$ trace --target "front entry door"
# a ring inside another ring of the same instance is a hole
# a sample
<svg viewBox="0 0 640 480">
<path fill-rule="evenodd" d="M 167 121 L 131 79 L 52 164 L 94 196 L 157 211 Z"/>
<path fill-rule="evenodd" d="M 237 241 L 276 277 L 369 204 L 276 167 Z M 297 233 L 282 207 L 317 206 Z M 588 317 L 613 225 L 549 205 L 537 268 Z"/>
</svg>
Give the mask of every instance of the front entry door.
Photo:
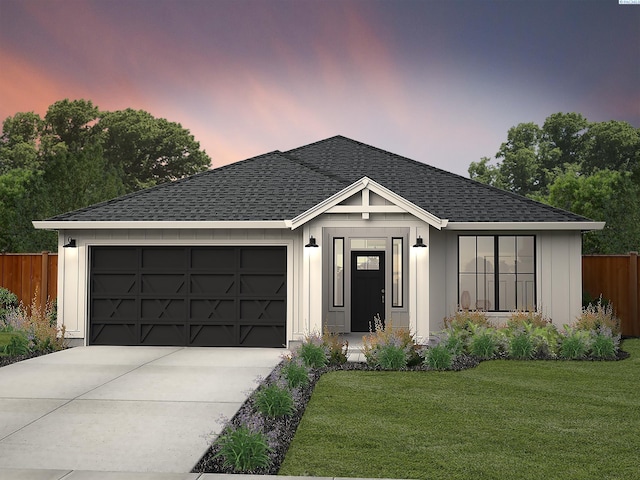
<svg viewBox="0 0 640 480">
<path fill-rule="evenodd" d="M 385 316 L 385 295 L 384 252 L 370 251 L 356 251 L 351 254 L 351 332 L 368 332 L 374 328 L 373 321 L 375 315 L 379 315 L 383 321 Z"/>
</svg>

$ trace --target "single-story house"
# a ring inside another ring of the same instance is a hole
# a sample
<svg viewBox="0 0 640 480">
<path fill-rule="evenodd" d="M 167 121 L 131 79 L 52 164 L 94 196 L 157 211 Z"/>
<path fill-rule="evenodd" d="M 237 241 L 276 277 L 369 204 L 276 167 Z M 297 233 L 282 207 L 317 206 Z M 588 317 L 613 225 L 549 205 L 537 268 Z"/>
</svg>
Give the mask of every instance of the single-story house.
<svg viewBox="0 0 640 480">
<path fill-rule="evenodd" d="M 581 232 L 603 228 L 604 224 L 515 195 L 339 135 L 285 152 L 275 151 L 34 223 L 37 228 L 59 230 L 59 281 L 58 316 L 73 344 L 225 346 L 281 346 L 327 328 L 335 332 L 369 332 L 374 316 L 411 329 L 420 342 L 443 327 L 443 318 L 459 309 L 483 309 L 491 316 L 504 317 L 511 311 L 539 309 L 559 325 L 573 321 L 581 309 Z"/>
</svg>

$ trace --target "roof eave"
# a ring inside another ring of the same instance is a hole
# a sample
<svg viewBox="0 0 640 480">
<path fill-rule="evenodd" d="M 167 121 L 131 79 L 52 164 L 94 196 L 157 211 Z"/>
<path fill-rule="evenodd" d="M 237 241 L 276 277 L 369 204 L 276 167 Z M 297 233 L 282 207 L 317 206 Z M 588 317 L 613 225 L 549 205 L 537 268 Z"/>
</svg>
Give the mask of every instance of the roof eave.
<svg viewBox="0 0 640 480">
<path fill-rule="evenodd" d="M 449 222 L 445 228 L 448 230 L 475 230 L 479 231 L 490 230 L 543 230 L 547 231 L 574 230 L 586 231 L 601 230 L 605 227 L 605 222 L 585 221 L 570 221 L 550 222 L 545 222 Z"/>
<path fill-rule="evenodd" d="M 135 230 L 136 229 L 284 229 L 288 228 L 284 220 L 231 221 L 76 221 L 45 220 L 32 222 L 36 229 L 55 230 L 71 230 L 94 229 L 110 230 L 119 229 Z"/>
</svg>

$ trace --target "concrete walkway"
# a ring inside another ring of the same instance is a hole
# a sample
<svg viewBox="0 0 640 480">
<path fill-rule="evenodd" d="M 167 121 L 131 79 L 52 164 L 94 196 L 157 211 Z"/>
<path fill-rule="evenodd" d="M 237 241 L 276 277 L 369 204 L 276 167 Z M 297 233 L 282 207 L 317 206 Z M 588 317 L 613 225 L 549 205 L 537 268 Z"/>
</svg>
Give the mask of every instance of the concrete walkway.
<svg viewBox="0 0 640 480">
<path fill-rule="evenodd" d="M 50 470 L 28 470 L 6 469 L 0 468 L 0 478 L 3 480 L 292 480 L 308 478 L 311 477 L 300 477 L 265 475 L 205 474 L 173 474 L 141 473 L 74 471 Z M 350 480 L 342 477 L 314 477 L 315 480 Z M 357 479 L 360 480 L 374 480 L 372 479 Z"/>
<path fill-rule="evenodd" d="M 61 479 L 70 480 L 107 479 L 186 479 L 209 478 L 198 474 L 188 474 L 207 449 L 213 436 L 224 426 L 218 422 L 220 415 L 232 417 L 252 390 L 257 387 L 256 378 L 266 376 L 280 360 L 285 349 L 142 347 L 91 346 L 74 348 L 0 368 L 0 479 Z M 138 476 L 128 473 L 106 475 L 100 472 L 154 472 Z M 164 477 L 156 474 L 164 472 L 175 474 Z"/>
</svg>

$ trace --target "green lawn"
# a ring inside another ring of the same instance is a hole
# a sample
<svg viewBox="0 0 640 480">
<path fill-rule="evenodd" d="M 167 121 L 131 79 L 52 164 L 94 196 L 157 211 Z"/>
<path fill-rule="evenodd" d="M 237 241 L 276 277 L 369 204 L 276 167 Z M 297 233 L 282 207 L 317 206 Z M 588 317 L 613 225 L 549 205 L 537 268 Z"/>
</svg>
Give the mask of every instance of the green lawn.
<svg viewBox="0 0 640 480">
<path fill-rule="evenodd" d="M 623 349 L 631 353 L 631 358 L 618 362 L 536 361 L 488 361 L 476 368 L 460 372 L 381 372 L 341 371 L 325 374 L 318 383 L 279 474 L 300 475 L 387 478 L 450 479 L 640 479 L 640 339 L 624 341 Z"/>
</svg>

